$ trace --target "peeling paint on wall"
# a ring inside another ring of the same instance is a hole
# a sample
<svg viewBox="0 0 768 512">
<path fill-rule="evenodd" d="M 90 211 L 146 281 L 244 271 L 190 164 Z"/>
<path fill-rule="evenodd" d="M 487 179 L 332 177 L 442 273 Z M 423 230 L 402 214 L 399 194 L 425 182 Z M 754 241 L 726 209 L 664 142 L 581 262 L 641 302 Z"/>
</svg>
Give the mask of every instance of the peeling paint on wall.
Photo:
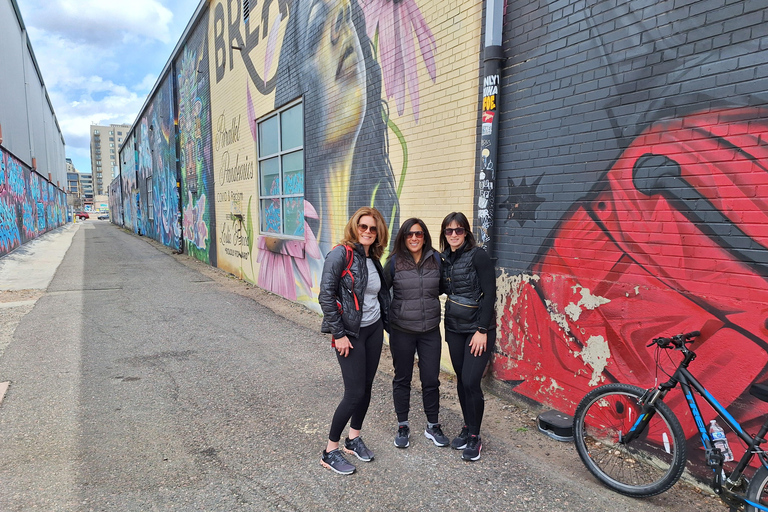
<svg viewBox="0 0 768 512">
<path fill-rule="evenodd" d="M 581 351 L 580 355 L 583 361 L 593 367 L 592 376 L 589 382 L 589 386 L 595 386 L 606 380 L 602 373 L 605 368 L 610 357 L 610 349 L 608 344 L 604 337 L 599 335 L 589 337 L 586 343 L 586 347 Z"/>
<path fill-rule="evenodd" d="M 565 308 L 565 312 L 573 321 L 577 321 L 579 318 L 583 309 L 593 310 L 601 305 L 609 303 L 611 300 L 600 296 L 592 295 L 589 289 L 577 285 L 573 287 L 574 294 L 578 290 L 581 295 L 581 299 L 576 303 L 571 303 Z"/>
</svg>

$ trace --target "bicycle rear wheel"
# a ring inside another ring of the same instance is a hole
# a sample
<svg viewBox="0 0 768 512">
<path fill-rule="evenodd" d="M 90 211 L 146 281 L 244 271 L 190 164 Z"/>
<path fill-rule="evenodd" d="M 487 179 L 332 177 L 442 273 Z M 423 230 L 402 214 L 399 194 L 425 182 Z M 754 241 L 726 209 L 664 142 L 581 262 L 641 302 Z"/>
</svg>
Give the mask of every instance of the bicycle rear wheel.
<svg viewBox="0 0 768 512">
<path fill-rule="evenodd" d="M 643 409 L 638 400 L 646 391 L 633 385 L 616 383 L 602 386 L 591 391 L 582 399 L 575 412 L 573 433 L 575 445 L 581 459 L 592 474 L 605 485 L 619 493 L 635 497 L 646 497 L 660 494 L 674 485 L 684 471 L 686 458 L 684 433 L 677 419 L 667 405 L 660 401 L 655 404 L 655 410 L 645 430 L 628 445 L 620 442 L 638 419 Z"/>
<path fill-rule="evenodd" d="M 747 492 L 747 499 L 748 501 L 745 507 L 745 512 L 757 512 L 760 510 L 750 503 L 758 504 L 764 507 L 768 507 L 768 470 L 762 465 L 756 472 L 754 476 L 751 480 Z"/>
</svg>

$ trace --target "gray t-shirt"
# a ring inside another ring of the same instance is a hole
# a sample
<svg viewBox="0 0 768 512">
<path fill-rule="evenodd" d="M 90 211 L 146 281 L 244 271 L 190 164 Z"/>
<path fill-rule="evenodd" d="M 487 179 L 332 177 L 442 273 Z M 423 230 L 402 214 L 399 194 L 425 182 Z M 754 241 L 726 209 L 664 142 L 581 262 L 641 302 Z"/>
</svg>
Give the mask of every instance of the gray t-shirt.
<svg viewBox="0 0 768 512">
<path fill-rule="evenodd" d="M 381 288 L 381 280 L 378 272 L 371 258 L 366 258 L 368 275 L 367 286 L 364 292 L 363 299 L 363 309 L 361 323 L 361 327 L 369 326 L 377 322 L 380 317 L 380 304 L 378 298 L 378 294 Z"/>
</svg>

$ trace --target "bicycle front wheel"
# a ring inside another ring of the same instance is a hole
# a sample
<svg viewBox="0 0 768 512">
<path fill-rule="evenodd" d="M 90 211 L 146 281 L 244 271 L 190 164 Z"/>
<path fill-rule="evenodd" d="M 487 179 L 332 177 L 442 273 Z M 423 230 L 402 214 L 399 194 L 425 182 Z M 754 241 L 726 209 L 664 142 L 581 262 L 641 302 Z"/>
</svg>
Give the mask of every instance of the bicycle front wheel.
<svg viewBox="0 0 768 512">
<path fill-rule="evenodd" d="M 754 505 L 759 505 L 763 507 L 768 507 L 768 470 L 765 466 L 761 466 L 756 472 L 750 483 L 747 492 L 747 503 L 745 507 L 745 512 L 757 512 L 759 509 Z"/>
<path fill-rule="evenodd" d="M 656 402 L 654 411 L 645 430 L 629 444 L 623 442 L 624 437 L 641 416 L 642 408 L 639 399 L 646 391 L 638 387 L 626 384 L 615 383 L 602 386 L 591 391 L 582 399 L 575 412 L 573 433 L 575 445 L 581 459 L 592 474 L 605 485 L 619 493 L 635 497 L 646 497 L 660 494 L 674 485 L 684 471 L 686 458 L 684 433 L 679 422 L 667 405 L 660 401 Z"/>
</svg>

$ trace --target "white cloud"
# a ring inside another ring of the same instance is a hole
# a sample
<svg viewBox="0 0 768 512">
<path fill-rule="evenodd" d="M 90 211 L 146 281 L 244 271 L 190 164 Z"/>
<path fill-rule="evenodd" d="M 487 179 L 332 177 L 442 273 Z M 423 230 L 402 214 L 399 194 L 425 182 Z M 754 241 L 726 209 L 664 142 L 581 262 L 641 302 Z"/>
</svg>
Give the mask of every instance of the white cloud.
<svg viewBox="0 0 768 512">
<path fill-rule="evenodd" d="M 69 39 L 95 45 L 118 44 L 128 39 L 155 39 L 164 43 L 170 43 L 170 27 L 174 14 L 157 0 L 133 0 L 126 2 L 95 0 L 61 0 L 57 2 L 48 2 L 42 3 L 30 2 L 28 18 L 29 23 L 50 33 L 57 34 Z"/>
<path fill-rule="evenodd" d="M 128 2 L 85 0 L 17 0 L 45 83 L 67 146 L 67 155 L 79 170 L 90 170 L 89 137 L 91 124 L 132 124 L 188 21 L 197 4 L 192 5 L 188 0 L 132 0 Z"/>
</svg>

